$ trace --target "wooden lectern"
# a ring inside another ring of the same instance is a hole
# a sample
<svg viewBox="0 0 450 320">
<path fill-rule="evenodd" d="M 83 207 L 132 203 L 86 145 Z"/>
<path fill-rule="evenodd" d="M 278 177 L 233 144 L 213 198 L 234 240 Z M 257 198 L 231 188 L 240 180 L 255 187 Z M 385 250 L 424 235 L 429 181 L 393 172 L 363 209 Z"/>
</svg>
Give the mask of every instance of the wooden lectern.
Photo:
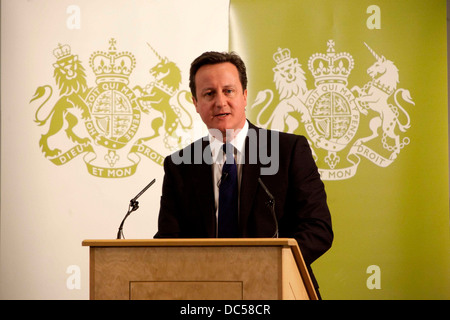
<svg viewBox="0 0 450 320">
<path fill-rule="evenodd" d="M 295 239 L 267 239 L 161 239 L 139 240 L 84 240 L 81 245 L 90 247 L 90 299 L 113 299 L 216 300 L 261 300 L 308 299 L 317 300 L 317 296 L 297 243 Z"/>
</svg>

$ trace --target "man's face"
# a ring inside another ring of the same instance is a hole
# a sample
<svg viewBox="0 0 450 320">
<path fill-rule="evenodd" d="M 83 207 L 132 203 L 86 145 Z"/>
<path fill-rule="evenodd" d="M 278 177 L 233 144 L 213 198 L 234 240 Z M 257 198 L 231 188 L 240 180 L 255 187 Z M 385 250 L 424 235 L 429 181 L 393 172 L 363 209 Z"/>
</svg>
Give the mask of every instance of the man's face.
<svg viewBox="0 0 450 320">
<path fill-rule="evenodd" d="M 241 85 L 237 68 L 231 63 L 228 62 L 211 65 L 203 65 L 197 72 L 195 76 L 196 92 L 197 98 L 192 97 L 194 104 L 203 121 L 209 129 L 218 129 L 225 140 L 227 129 L 238 130 L 243 128 L 246 120 L 245 109 L 247 102 L 247 90 L 243 91 Z"/>
</svg>

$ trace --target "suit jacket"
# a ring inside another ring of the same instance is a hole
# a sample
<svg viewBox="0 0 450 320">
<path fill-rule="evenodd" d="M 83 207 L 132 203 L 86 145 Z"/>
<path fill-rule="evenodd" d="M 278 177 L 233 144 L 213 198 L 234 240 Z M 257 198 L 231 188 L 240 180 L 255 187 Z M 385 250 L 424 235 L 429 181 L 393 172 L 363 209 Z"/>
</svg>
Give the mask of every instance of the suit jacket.
<svg viewBox="0 0 450 320">
<path fill-rule="evenodd" d="M 268 205 L 269 195 L 258 182 L 259 176 L 275 200 L 275 211 L 278 222 L 279 237 L 296 239 L 298 243 L 314 284 L 318 287 L 311 269 L 310 264 L 330 248 L 333 238 L 330 213 L 327 205 L 325 189 L 312 156 L 310 147 L 305 137 L 291 134 L 261 129 L 249 123 L 249 132 L 245 145 L 245 161 L 242 168 L 239 211 L 239 224 L 240 236 L 244 238 L 273 237 L 276 226 L 272 212 Z M 206 137 L 196 141 L 185 148 L 165 158 L 164 165 L 165 174 L 163 183 L 158 228 L 155 238 L 216 238 L 216 215 L 209 141 Z M 261 174 L 264 170 L 273 171 L 277 164 L 279 169 L 272 175 Z M 267 163 L 267 159 L 272 159 L 271 163 Z"/>
</svg>

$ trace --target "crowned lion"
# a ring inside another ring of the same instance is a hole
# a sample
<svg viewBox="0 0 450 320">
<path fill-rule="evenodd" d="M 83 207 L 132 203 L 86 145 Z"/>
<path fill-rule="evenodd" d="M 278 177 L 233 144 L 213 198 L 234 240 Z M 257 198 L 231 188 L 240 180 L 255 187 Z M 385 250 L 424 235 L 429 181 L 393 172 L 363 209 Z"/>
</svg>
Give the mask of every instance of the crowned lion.
<svg viewBox="0 0 450 320">
<path fill-rule="evenodd" d="M 308 114 L 304 101 L 308 91 L 306 84 L 305 74 L 297 58 L 291 58 L 289 49 L 280 49 L 272 56 L 277 64 L 273 69 L 274 73 L 274 81 L 279 94 L 279 98 L 280 102 L 273 109 L 269 108 L 273 100 L 273 94 L 272 90 L 268 89 L 259 92 L 251 108 L 253 112 L 257 112 L 257 124 L 268 128 L 292 133 L 296 130 L 301 120 L 302 115 Z"/>
<path fill-rule="evenodd" d="M 30 102 L 46 96 L 45 100 L 38 108 L 35 114 L 35 122 L 42 126 L 50 120 L 49 128 L 47 133 L 42 135 L 40 139 L 39 144 L 46 157 L 52 157 L 57 156 L 62 152 L 58 148 L 51 149 L 48 144 L 48 139 L 59 132 L 64 127 L 65 121 L 67 124 L 66 133 L 68 138 L 76 143 L 83 144 L 88 142 L 90 138 L 80 138 L 74 133 L 73 128 L 78 124 L 78 117 L 70 110 L 74 108 L 81 110 L 81 115 L 84 120 L 90 118 L 90 112 L 88 107 L 84 100 L 88 92 L 88 88 L 86 82 L 86 76 L 85 71 L 79 60 L 77 55 L 71 54 L 70 46 L 66 45 L 60 45 L 54 51 L 57 61 L 53 64 L 54 68 L 54 77 L 60 92 L 60 97 L 45 119 L 39 118 L 39 113 L 41 109 L 49 100 L 53 93 L 53 88 L 49 85 L 45 85 L 37 88 L 34 96 Z"/>
</svg>

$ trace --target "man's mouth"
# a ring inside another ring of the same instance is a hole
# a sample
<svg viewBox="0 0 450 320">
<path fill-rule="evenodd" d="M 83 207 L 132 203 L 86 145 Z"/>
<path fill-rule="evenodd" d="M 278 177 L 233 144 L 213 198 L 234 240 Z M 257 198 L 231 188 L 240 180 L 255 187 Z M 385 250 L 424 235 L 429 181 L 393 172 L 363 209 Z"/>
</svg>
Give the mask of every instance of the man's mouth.
<svg viewBox="0 0 450 320">
<path fill-rule="evenodd" d="M 231 114 L 232 113 L 221 113 L 214 116 L 220 118 L 225 117 Z"/>
</svg>

